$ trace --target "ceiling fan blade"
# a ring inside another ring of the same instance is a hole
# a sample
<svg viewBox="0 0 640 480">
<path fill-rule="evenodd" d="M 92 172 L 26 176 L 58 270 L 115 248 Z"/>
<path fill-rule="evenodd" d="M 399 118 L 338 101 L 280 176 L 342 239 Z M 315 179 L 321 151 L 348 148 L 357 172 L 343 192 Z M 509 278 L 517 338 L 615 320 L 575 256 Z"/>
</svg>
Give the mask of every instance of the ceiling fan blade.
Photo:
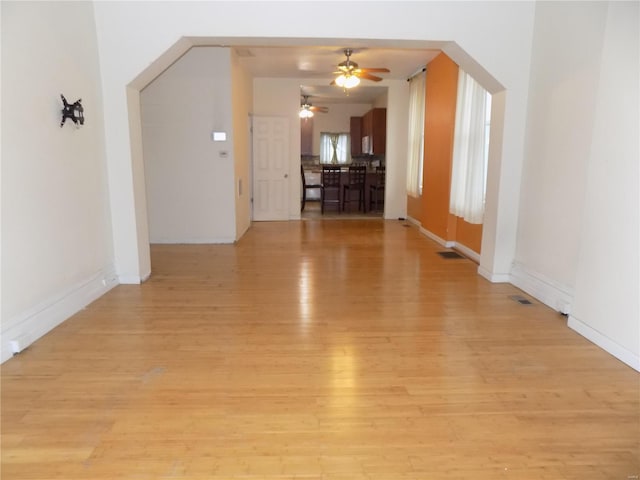
<svg viewBox="0 0 640 480">
<path fill-rule="evenodd" d="M 382 78 L 377 76 L 372 75 L 367 73 L 362 73 L 358 74 L 358 77 L 369 80 L 378 82 L 382 80 Z"/>
<path fill-rule="evenodd" d="M 371 72 L 378 73 L 390 73 L 390 70 L 387 68 L 359 68 L 360 72 L 371 73 Z"/>
<path fill-rule="evenodd" d="M 328 112 L 328 108 L 326 107 L 314 106 L 312 106 L 308 109 L 314 112 L 326 113 Z"/>
</svg>

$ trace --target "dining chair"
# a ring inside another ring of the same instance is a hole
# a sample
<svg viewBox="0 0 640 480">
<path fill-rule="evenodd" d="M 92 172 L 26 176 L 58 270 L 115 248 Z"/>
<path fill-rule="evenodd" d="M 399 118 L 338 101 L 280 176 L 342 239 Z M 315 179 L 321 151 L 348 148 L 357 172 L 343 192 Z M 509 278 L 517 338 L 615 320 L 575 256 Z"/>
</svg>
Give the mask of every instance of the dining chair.
<svg viewBox="0 0 640 480">
<path fill-rule="evenodd" d="M 378 202 L 380 198 L 380 193 L 382 193 L 382 204 L 384 205 L 385 180 L 386 176 L 386 171 L 384 166 L 377 166 L 376 169 L 376 178 L 374 183 L 370 184 L 369 189 L 369 210 L 374 211 L 378 209 Z"/>
<path fill-rule="evenodd" d="M 364 200 L 365 192 L 366 166 L 349 166 L 347 183 L 343 184 L 342 205 L 343 212 L 345 208 L 345 203 L 349 203 L 349 210 L 351 210 L 352 192 L 358 192 L 358 210 L 361 210 L 366 213 L 366 205 Z"/>
<path fill-rule="evenodd" d="M 340 197 L 341 167 L 338 165 L 322 165 L 321 184 L 322 184 L 321 195 L 321 213 L 324 213 L 325 205 L 333 205 L 337 206 L 338 213 L 340 210 Z"/>
<path fill-rule="evenodd" d="M 321 198 L 322 198 L 322 188 L 323 188 L 322 184 L 307 184 L 306 181 L 304 167 L 305 166 L 301 165 L 301 172 L 302 190 L 301 211 L 304 211 L 305 206 L 306 202 L 306 198 L 307 190 L 319 189 Z"/>
</svg>

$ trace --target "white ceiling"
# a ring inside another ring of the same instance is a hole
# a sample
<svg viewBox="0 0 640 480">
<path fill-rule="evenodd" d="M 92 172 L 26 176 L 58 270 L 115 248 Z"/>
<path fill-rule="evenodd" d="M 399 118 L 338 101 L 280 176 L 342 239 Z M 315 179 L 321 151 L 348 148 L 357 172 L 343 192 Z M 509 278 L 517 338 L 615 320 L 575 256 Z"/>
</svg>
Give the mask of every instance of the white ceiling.
<svg viewBox="0 0 640 480">
<path fill-rule="evenodd" d="M 359 86 L 348 91 L 348 95 L 338 86 L 328 86 L 335 77 L 332 72 L 336 71 L 338 64 L 346 59 L 344 49 L 350 46 L 346 45 L 344 47 L 328 46 L 235 46 L 235 51 L 239 55 L 241 64 L 255 77 L 293 78 L 326 80 L 326 86 L 310 85 L 303 85 L 302 90 L 304 94 L 310 95 L 310 102 L 314 104 L 349 103 L 373 103 L 374 99 L 386 92 L 386 87 L 364 78 Z M 405 79 L 432 60 L 441 51 L 437 50 L 412 49 L 367 48 L 354 48 L 350 59 L 363 68 L 388 68 L 390 73 L 376 74 L 385 79 Z"/>
</svg>

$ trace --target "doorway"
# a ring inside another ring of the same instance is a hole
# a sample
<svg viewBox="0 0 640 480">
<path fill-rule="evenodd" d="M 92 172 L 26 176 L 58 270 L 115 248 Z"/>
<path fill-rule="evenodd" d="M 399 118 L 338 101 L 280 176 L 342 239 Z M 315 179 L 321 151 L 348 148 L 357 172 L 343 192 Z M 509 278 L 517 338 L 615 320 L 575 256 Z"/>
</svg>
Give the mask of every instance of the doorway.
<svg viewBox="0 0 640 480">
<path fill-rule="evenodd" d="M 321 188 L 309 188 L 306 192 L 306 200 L 300 214 L 303 220 L 318 219 L 368 219 L 382 218 L 384 214 L 384 184 L 386 177 L 382 169 L 386 166 L 385 146 L 386 136 L 386 110 L 388 99 L 388 87 L 361 87 L 348 94 L 334 87 L 311 85 L 303 85 L 300 90 L 301 102 L 301 112 L 306 109 L 305 115 L 300 117 L 300 151 L 301 173 L 305 178 L 300 180 L 301 186 L 322 184 L 322 167 L 327 164 L 340 165 L 340 191 L 326 192 L 334 200 L 338 197 L 339 203 L 327 202 L 322 213 Z M 363 189 L 363 201 L 359 202 L 359 193 L 343 187 L 349 182 L 349 166 L 359 166 L 367 168 Z M 375 127 L 377 136 L 376 151 L 372 149 L 374 111 L 377 115 Z M 314 112 L 309 118 L 308 108 Z"/>
</svg>

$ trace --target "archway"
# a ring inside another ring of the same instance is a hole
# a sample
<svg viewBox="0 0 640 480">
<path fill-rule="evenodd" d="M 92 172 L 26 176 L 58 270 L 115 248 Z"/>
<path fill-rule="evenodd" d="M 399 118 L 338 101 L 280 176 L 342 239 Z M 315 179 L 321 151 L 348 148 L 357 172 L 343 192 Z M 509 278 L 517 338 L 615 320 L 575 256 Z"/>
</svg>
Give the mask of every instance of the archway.
<svg viewBox="0 0 640 480">
<path fill-rule="evenodd" d="M 492 123 L 492 133 L 487 180 L 486 210 L 479 273 L 492 281 L 508 281 L 508 275 L 493 273 L 501 269 L 495 266 L 511 257 L 513 245 L 499 237 L 500 195 L 502 173 L 502 146 L 506 99 L 504 87 L 484 68 L 454 42 L 400 41 L 372 40 L 359 41 L 362 46 L 370 48 L 387 48 L 396 49 L 409 48 L 440 49 L 485 87 L 493 96 Z M 138 262 L 140 277 L 136 279 L 121 278 L 122 283 L 136 283 L 147 278 L 151 271 L 149 245 L 149 237 L 144 175 L 142 141 L 141 136 L 140 91 L 194 46 L 212 46 L 231 45 L 238 46 L 259 45 L 267 39 L 250 37 L 229 39 L 216 37 L 194 39 L 182 38 L 138 75 L 127 87 L 127 91 L 133 182 L 133 201 L 135 208 L 135 222 L 137 237 Z M 392 186 L 396 192 L 404 192 L 404 166 L 399 164 L 395 172 L 392 167 L 388 171 L 388 181 L 395 182 Z M 269 45 L 277 44 L 283 47 L 310 45 L 310 39 L 268 39 Z M 338 39 L 313 39 L 314 44 L 340 46 L 344 40 Z M 397 141 L 398 149 L 395 153 L 399 159 L 403 157 L 402 148 Z"/>
</svg>

